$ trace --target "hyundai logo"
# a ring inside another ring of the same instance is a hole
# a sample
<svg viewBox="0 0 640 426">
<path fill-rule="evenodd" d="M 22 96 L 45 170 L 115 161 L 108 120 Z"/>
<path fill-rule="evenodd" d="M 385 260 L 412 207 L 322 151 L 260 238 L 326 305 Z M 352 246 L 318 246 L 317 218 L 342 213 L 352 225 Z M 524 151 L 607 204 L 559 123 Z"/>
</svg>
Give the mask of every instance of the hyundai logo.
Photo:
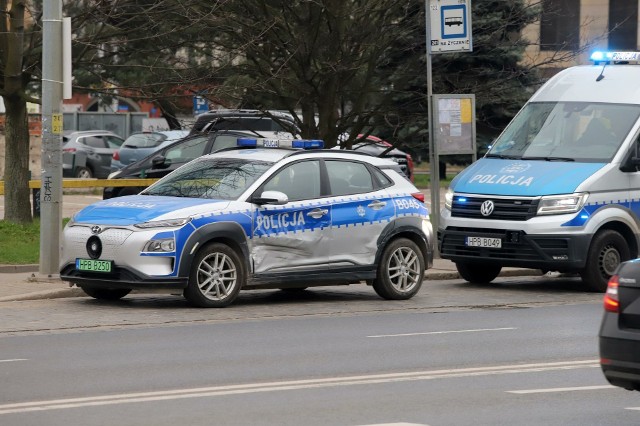
<svg viewBox="0 0 640 426">
<path fill-rule="evenodd" d="M 92 234 L 98 234 L 102 231 L 101 227 L 96 225 L 97 226 L 92 226 L 91 229 Z"/>
<path fill-rule="evenodd" d="M 493 213 L 494 209 L 494 202 L 490 200 L 489 200 L 482 202 L 480 209 L 481 214 L 486 217 L 491 215 Z"/>
</svg>

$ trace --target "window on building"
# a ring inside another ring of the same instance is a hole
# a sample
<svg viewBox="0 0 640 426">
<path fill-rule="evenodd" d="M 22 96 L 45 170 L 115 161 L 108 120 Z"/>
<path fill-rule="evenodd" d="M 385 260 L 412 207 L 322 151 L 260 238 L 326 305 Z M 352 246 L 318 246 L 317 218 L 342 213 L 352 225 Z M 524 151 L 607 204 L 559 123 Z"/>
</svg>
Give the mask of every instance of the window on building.
<svg viewBox="0 0 640 426">
<path fill-rule="evenodd" d="M 540 37 L 540 50 L 552 51 L 561 50 L 575 50 L 579 49 L 580 19 L 580 0 L 542 0 L 542 7 Z"/>
<path fill-rule="evenodd" d="M 609 50 L 616 50 L 621 51 L 626 50 L 633 51 L 637 50 L 638 12 L 638 2 L 627 0 L 609 0 L 609 35 L 608 46 Z"/>
</svg>

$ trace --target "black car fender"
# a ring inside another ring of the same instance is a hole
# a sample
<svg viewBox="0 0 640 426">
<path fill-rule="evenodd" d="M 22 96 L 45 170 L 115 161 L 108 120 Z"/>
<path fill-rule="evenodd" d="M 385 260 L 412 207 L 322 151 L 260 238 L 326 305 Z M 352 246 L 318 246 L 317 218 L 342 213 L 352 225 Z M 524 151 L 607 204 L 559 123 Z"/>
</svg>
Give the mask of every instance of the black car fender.
<svg viewBox="0 0 640 426">
<path fill-rule="evenodd" d="M 212 241 L 217 241 L 226 244 L 237 251 L 245 265 L 247 273 L 251 272 L 250 265 L 250 257 L 246 234 L 243 229 L 238 223 L 232 222 L 216 222 L 199 227 L 194 233 L 189 236 L 182 250 L 179 261 L 178 276 L 185 277 L 189 276 L 191 269 L 193 260 L 200 248 Z"/>
<path fill-rule="evenodd" d="M 378 265 L 384 249 L 390 241 L 397 237 L 405 237 L 410 239 L 416 243 L 420 248 L 423 254 L 425 269 L 431 267 L 433 260 L 433 253 L 430 249 L 430 245 L 428 240 L 428 236 L 423 232 L 421 226 L 422 218 L 418 217 L 402 217 L 396 219 L 388 224 L 381 233 L 377 241 L 377 250 L 374 264 Z"/>
</svg>

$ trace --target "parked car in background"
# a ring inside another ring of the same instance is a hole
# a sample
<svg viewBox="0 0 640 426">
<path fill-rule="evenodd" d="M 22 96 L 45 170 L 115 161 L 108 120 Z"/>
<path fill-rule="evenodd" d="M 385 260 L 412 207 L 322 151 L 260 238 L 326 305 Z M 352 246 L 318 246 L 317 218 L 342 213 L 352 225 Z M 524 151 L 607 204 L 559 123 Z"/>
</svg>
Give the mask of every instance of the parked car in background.
<svg viewBox="0 0 640 426">
<path fill-rule="evenodd" d="M 167 130 L 169 131 L 147 132 L 143 132 L 135 133 L 127 138 L 119 149 L 113 153 L 111 161 L 111 173 L 119 170 L 129 164 L 134 163 L 160 149 L 176 141 L 185 137 L 189 134 L 189 130 Z"/>
<path fill-rule="evenodd" d="M 390 159 L 398 164 L 405 175 L 413 182 L 414 180 L 414 163 L 411 155 L 397 148 L 392 148 L 392 145 L 388 142 L 374 136 L 368 135 L 364 141 L 358 142 L 353 145 L 353 150 L 370 154 L 376 156 L 380 156 Z M 359 138 L 364 136 L 359 134 Z"/>
<path fill-rule="evenodd" d="M 219 110 L 213 110 L 199 115 L 191 131 L 191 134 L 204 133 L 223 130 L 250 130 L 262 132 L 279 132 L 299 134 L 299 130 L 291 114 L 280 111 L 268 111 L 235 109 L 223 109 Z"/>
<path fill-rule="evenodd" d="M 237 131 L 218 131 L 202 134 L 195 134 L 174 142 L 135 163 L 129 164 L 120 170 L 109 175 L 109 179 L 161 178 L 186 163 L 203 155 L 227 148 L 236 147 L 238 138 L 257 137 L 280 139 L 284 137 L 293 138 L 290 133 L 276 132 Z M 103 199 L 107 199 L 120 196 L 137 194 L 146 187 L 114 187 L 105 187 L 103 194 Z"/>
<path fill-rule="evenodd" d="M 601 324 L 599 335 L 599 347 L 601 367 L 606 378 L 611 384 L 629 390 L 640 391 L 640 259 L 635 259 L 621 264 L 609 281 L 608 286 L 604 299 L 604 314 Z"/>
<path fill-rule="evenodd" d="M 66 131 L 63 136 L 63 144 L 62 148 L 63 160 L 63 177 L 89 178 L 106 178 L 111 171 L 111 160 L 114 152 L 120 148 L 125 140 L 113 132 L 100 130 L 93 130 L 89 131 Z"/>
</svg>

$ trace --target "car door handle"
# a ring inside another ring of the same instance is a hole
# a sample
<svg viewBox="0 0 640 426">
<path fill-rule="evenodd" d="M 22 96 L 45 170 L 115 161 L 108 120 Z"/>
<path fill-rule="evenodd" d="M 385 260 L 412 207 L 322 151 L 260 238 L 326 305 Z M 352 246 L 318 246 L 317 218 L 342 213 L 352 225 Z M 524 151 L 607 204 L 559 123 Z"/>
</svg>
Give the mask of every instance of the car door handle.
<svg viewBox="0 0 640 426">
<path fill-rule="evenodd" d="M 307 213 L 307 216 L 309 216 L 315 219 L 318 219 L 325 215 L 329 213 L 328 209 L 323 209 L 317 208 Z"/>
<path fill-rule="evenodd" d="M 366 206 L 368 207 L 375 210 L 379 210 L 385 207 L 387 203 L 382 201 L 375 200 Z"/>
</svg>

